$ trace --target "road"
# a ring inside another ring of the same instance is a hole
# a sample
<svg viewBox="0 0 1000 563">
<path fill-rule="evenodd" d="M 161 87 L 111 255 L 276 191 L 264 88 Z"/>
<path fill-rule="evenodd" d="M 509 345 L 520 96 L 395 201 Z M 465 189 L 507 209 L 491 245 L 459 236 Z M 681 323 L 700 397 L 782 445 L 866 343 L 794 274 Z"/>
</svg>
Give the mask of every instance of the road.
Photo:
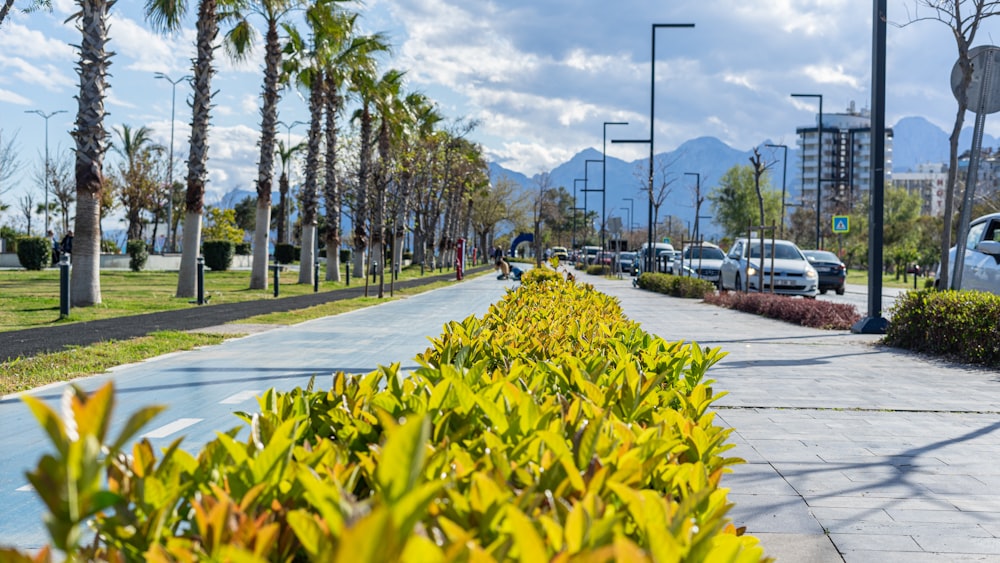
<svg viewBox="0 0 1000 563">
<path fill-rule="evenodd" d="M 472 315 L 483 315 L 516 281 L 498 281 L 488 274 L 455 285 L 352 312 L 275 329 L 196 350 L 165 355 L 146 362 L 119 367 L 106 374 L 80 379 L 74 383 L 90 391 L 110 380 L 115 381 L 117 402 L 112 428 L 112 438 L 128 416 L 142 405 L 164 405 L 168 407 L 144 431 L 157 451 L 184 434 L 183 448 L 195 453 L 217 433 L 242 425 L 233 412 L 258 410 L 255 397 L 270 387 L 287 390 L 305 386 L 314 375 L 318 389 L 328 386 L 331 373 L 366 373 L 381 365 L 400 362 L 404 368 L 415 367 L 411 359 L 428 347 L 428 337 L 440 335 L 445 323 Z M 0 450 L 0 507 L 0 545 L 34 550 L 45 544 L 48 537 L 42 522 L 43 507 L 23 474 L 52 448 L 32 415 L 18 396 L 0 397 Z M 31 391 L 57 409 L 65 384 L 56 384 Z"/>
<path fill-rule="evenodd" d="M 864 285 L 846 284 L 844 295 L 837 295 L 834 291 L 829 291 L 824 295 L 818 295 L 817 299 L 853 305 L 863 317 L 868 313 L 868 287 Z M 908 290 L 899 288 L 889 287 L 882 287 L 882 317 L 891 318 L 891 308 L 894 303 L 896 298 Z"/>
</svg>

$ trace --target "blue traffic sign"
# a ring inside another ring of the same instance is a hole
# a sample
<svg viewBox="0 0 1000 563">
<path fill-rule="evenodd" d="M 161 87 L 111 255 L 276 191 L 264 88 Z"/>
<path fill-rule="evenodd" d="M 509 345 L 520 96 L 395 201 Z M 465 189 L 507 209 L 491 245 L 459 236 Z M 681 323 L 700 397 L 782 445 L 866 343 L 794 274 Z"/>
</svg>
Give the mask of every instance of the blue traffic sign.
<svg viewBox="0 0 1000 563">
<path fill-rule="evenodd" d="M 832 216 L 832 231 L 835 233 L 849 233 L 849 216 Z"/>
</svg>

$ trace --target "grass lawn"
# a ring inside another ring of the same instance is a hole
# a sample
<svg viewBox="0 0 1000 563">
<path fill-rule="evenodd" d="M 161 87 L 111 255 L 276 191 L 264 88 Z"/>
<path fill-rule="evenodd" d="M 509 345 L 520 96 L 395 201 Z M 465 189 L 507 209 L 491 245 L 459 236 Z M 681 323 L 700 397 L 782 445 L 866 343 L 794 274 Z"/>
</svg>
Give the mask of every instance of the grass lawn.
<svg viewBox="0 0 1000 563">
<path fill-rule="evenodd" d="M 102 303 L 94 307 L 72 308 L 67 319 L 59 320 L 59 273 L 56 268 L 42 271 L 0 270 L 0 332 L 47 326 L 59 323 L 86 321 L 192 307 L 190 299 L 175 297 L 178 275 L 177 271 L 102 271 L 100 280 Z M 217 272 L 205 269 L 205 296 L 211 304 L 239 302 L 262 299 L 273 299 L 273 273 L 269 273 L 267 290 L 248 290 L 250 272 L 245 270 Z M 298 284 L 298 271 L 286 270 L 280 274 L 279 298 L 313 293 L 312 284 Z M 400 271 L 399 280 L 421 278 L 419 266 L 411 266 Z M 329 291 L 345 287 L 344 282 L 320 281 L 319 292 Z M 364 283 L 364 279 L 355 278 L 350 281 L 353 287 Z M 438 274 L 427 270 L 424 277 Z M 385 284 L 388 292 L 388 277 Z"/>
<path fill-rule="evenodd" d="M 913 289 L 914 285 L 914 279 L 912 275 L 907 275 L 906 282 L 904 282 L 902 276 L 897 280 L 895 274 L 884 274 L 882 280 L 882 287 L 889 287 L 907 289 Z M 867 285 L 869 277 L 867 270 L 848 270 L 847 283 L 859 285 Z M 932 279 L 928 277 L 919 277 L 917 280 L 917 287 L 922 289 L 926 281 Z"/>
</svg>

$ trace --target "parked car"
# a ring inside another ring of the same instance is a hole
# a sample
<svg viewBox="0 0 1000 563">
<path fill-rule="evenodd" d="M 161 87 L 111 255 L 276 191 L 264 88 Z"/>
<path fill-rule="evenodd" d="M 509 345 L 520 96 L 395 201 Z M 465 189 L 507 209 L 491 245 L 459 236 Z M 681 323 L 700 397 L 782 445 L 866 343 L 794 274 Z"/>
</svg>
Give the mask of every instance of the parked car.
<svg viewBox="0 0 1000 563">
<path fill-rule="evenodd" d="M 638 255 L 634 252 L 620 252 L 617 257 L 622 272 L 626 272 L 634 274 L 634 266 Z"/>
<path fill-rule="evenodd" d="M 843 295 L 845 291 L 845 287 L 847 271 L 846 266 L 833 252 L 818 250 L 802 250 L 803 253 L 816 270 L 819 278 L 818 285 L 818 289 L 821 294 L 826 294 L 828 290 L 833 289 L 837 295 Z"/>
<path fill-rule="evenodd" d="M 652 252 L 648 243 L 643 243 L 640 248 L 637 254 L 638 258 L 641 263 L 641 269 L 645 271 L 647 257 L 652 254 L 653 266 L 652 270 L 662 273 L 666 273 L 667 269 L 664 269 L 664 264 L 666 263 L 662 257 L 665 253 L 674 253 L 674 248 L 670 243 L 660 242 L 654 242 Z"/>
<path fill-rule="evenodd" d="M 560 262 L 567 262 L 569 257 L 568 251 L 565 247 L 555 246 L 550 249 L 550 255 L 559 259 Z"/>
<path fill-rule="evenodd" d="M 977 290 L 1000 294 L 1000 213 L 995 213 L 977 218 L 970 223 L 969 233 L 964 245 L 964 266 L 962 272 L 961 290 Z M 954 270 L 956 254 L 956 246 L 949 251 L 949 262 Z M 936 279 L 940 280 L 940 270 Z"/>
<path fill-rule="evenodd" d="M 798 247 L 792 241 L 765 239 L 761 245 L 760 239 L 741 238 L 735 241 L 721 267 L 721 289 L 726 290 L 730 289 L 742 291 L 761 291 L 812 298 L 816 297 L 818 282 L 818 274 Z M 763 271 L 763 287 L 759 287 L 759 271 Z"/>
<path fill-rule="evenodd" d="M 675 267 L 680 269 L 689 268 L 696 276 L 713 283 L 718 289 L 720 285 L 721 271 L 722 264 L 725 260 L 725 253 L 716 245 L 707 242 L 687 246 L 674 261 Z"/>
</svg>

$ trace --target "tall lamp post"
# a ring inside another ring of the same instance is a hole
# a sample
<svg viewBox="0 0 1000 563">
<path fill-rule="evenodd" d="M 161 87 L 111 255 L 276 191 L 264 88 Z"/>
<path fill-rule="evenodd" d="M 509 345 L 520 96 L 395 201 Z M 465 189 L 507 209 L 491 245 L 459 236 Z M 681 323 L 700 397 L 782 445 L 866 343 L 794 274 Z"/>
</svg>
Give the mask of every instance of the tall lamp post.
<svg viewBox="0 0 1000 563">
<path fill-rule="evenodd" d="M 628 201 L 630 205 L 630 221 L 628 227 L 630 234 L 632 233 L 632 221 L 634 218 L 634 198 L 623 198 L 623 201 Z"/>
<path fill-rule="evenodd" d="M 628 212 L 628 229 L 630 233 L 631 231 L 631 226 L 632 218 L 631 209 L 628 207 L 621 207 L 620 209 L 624 210 L 624 211 Z"/>
<path fill-rule="evenodd" d="M 55 115 L 67 112 L 64 110 L 58 110 L 48 113 L 38 110 L 26 110 L 25 113 L 32 113 L 41 116 L 45 121 L 45 188 L 44 192 L 45 226 L 46 234 L 50 226 L 50 215 L 48 199 L 49 189 L 49 175 L 50 171 L 48 133 L 48 122 L 49 118 Z"/>
<path fill-rule="evenodd" d="M 700 208 L 702 201 L 700 190 L 700 173 L 685 172 L 684 175 L 691 176 L 695 176 L 696 180 L 695 207 L 696 214 L 694 224 L 693 239 L 698 240 L 700 231 L 699 228 Z"/>
<path fill-rule="evenodd" d="M 169 150 L 168 183 L 167 228 L 168 232 L 167 249 L 171 252 L 175 252 L 175 238 L 173 226 L 174 187 L 173 178 L 174 158 L 173 160 L 174 138 L 175 106 L 176 96 L 176 85 L 182 81 L 189 80 L 191 76 L 185 75 L 175 80 L 163 73 L 159 72 L 154 75 L 157 79 L 164 79 L 172 85 L 171 125 L 170 142 Z"/>
<path fill-rule="evenodd" d="M 817 153 L 816 190 L 817 190 L 816 205 L 816 217 L 815 224 L 817 249 L 822 249 L 820 224 L 821 208 L 821 177 L 823 168 L 822 157 L 823 121 L 823 96 L 820 94 L 800 94 L 792 93 L 791 97 L 808 98 L 817 98 L 819 103 L 818 124 Z"/>
<path fill-rule="evenodd" d="M 576 250 L 577 243 L 576 242 L 577 216 L 577 210 L 583 209 L 586 214 L 586 209 L 578 207 L 576 191 L 577 191 L 577 182 L 586 182 L 586 179 L 574 179 L 573 214 L 572 246 L 572 250 Z"/>
<path fill-rule="evenodd" d="M 296 120 L 289 124 L 279 120 L 277 124 L 286 128 L 286 144 L 285 149 L 290 150 L 290 135 L 291 129 L 298 125 L 304 125 L 308 123 Z M 287 211 L 284 207 L 278 211 L 282 214 L 282 221 L 284 225 L 286 233 L 282 236 L 279 232 L 279 239 L 287 241 L 289 238 L 290 226 L 286 216 Z M 288 163 L 283 158 L 282 162 L 283 170 L 282 168 L 283 174 L 288 175 Z"/>
<path fill-rule="evenodd" d="M 602 158 L 602 229 L 601 243 L 602 249 L 605 249 L 605 230 L 603 227 L 606 223 L 606 163 L 607 125 L 628 125 L 628 122 L 611 122 L 605 121 L 603 125 Z"/>
<path fill-rule="evenodd" d="M 783 148 L 783 160 L 782 192 L 780 226 L 780 237 L 784 239 L 785 204 L 786 194 L 787 160 L 787 155 L 788 149 L 787 145 L 781 144 L 766 144 L 765 147 L 776 148 Z"/>
<path fill-rule="evenodd" d="M 619 140 L 612 140 L 612 143 L 618 142 L 629 143 L 648 143 L 649 150 L 648 187 L 649 191 L 648 212 L 648 245 L 645 260 L 645 271 L 651 271 L 654 259 L 653 244 L 653 190 L 654 168 L 654 140 L 655 118 L 655 71 L 656 49 L 656 30 L 662 28 L 694 28 L 696 24 L 651 24 L 651 73 L 650 104 L 649 139 Z"/>
<path fill-rule="evenodd" d="M 604 192 L 603 185 L 601 189 L 589 189 L 589 165 L 592 163 L 600 163 L 603 161 L 599 159 L 586 159 L 585 162 L 584 188 L 583 189 L 585 202 L 584 209 L 588 209 L 587 200 L 587 193 L 592 192 Z M 601 234 L 602 248 L 603 251 L 603 234 L 604 228 L 603 219 L 604 219 L 602 214 Z M 584 220 L 586 220 L 586 211 L 585 211 Z"/>
</svg>

